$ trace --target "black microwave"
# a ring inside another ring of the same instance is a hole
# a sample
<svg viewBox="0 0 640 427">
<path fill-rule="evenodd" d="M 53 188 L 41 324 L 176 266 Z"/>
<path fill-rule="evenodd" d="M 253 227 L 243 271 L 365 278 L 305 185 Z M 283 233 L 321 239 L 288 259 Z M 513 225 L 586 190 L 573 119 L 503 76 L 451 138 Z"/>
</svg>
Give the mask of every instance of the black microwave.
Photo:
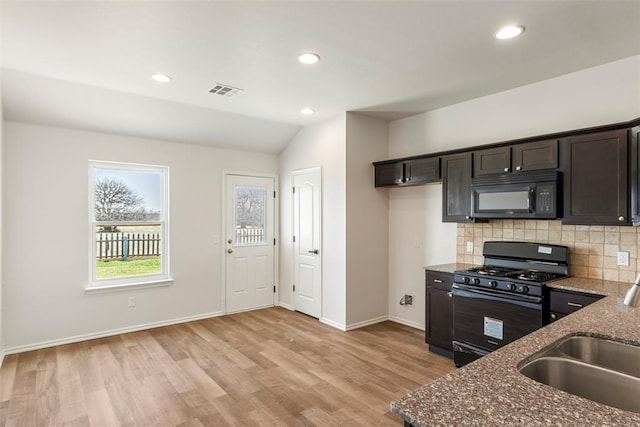
<svg viewBox="0 0 640 427">
<path fill-rule="evenodd" d="M 559 208 L 561 175 L 558 171 L 534 171 L 494 176 L 479 177 L 472 179 L 472 211 L 475 218 L 553 219 L 562 216 Z"/>
</svg>

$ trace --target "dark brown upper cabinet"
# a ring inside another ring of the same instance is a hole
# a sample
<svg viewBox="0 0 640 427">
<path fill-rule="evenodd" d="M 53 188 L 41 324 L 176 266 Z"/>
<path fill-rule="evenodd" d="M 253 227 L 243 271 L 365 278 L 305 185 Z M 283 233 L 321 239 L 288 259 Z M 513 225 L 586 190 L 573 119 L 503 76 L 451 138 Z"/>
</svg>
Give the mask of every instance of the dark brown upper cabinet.
<svg viewBox="0 0 640 427">
<path fill-rule="evenodd" d="M 637 126 L 630 129 L 629 134 L 630 139 L 631 165 L 631 221 L 634 226 L 640 226 L 640 126 Z"/>
<path fill-rule="evenodd" d="M 561 165 L 564 172 L 564 212 L 563 223 L 568 224 L 601 225 L 631 225 L 630 215 L 629 190 L 630 180 L 628 170 L 629 152 L 628 129 L 621 129 L 612 131 L 568 137 L 561 140 L 560 150 Z"/>
<path fill-rule="evenodd" d="M 558 168 L 558 140 L 553 139 L 551 140 L 546 140 L 475 151 L 473 153 L 474 176 L 480 176 L 515 172 Z"/>
<path fill-rule="evenodd" d="M 375 187 L 380 187 L 398 185 L 402 185 L 404 177 L 403 173 L 404 167 L 404 162 L 395 162 L 393 163 L 388 163 L 374 166 L 375 170 Z"/>
<path fill-rule="evenodd" d="M 442 157 L 443 209 L 443 222 L 473 222 L 474 220 L 471 215 L 471 192 L 472 158 L 471 152 L 455 154 Z"/>
<path fill-rule="evenodd" d="M 440 157 L 426 157 L 389 163 L 375 164 L 375 187 L 417 185 L 440 180 Z"/>
</svg>

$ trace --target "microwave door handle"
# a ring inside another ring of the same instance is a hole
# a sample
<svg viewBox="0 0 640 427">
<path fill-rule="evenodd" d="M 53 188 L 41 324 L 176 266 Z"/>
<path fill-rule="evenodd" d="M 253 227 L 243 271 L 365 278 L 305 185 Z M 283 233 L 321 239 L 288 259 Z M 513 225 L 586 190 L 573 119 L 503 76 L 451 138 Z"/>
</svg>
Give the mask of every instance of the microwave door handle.
<svg viewBox="0 0 640 427">
<path fill-rule="evenodd" d="M 529 196 L 527 199 L 527 210 L 531 213 L 535 212 L 535 199 L 534 201 L 535 195 L 535 188 L 531 187 L 529 191 Z"/>
</svg>

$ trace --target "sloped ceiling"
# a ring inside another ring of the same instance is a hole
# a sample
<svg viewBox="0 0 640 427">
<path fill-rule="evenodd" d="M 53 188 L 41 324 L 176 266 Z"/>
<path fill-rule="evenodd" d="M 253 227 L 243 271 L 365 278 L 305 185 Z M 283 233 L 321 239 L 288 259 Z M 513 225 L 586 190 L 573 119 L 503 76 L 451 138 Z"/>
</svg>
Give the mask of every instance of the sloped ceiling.
<svg viewBox="0 0 640 427">
<path fill-rule="evenodd" d="M 142 2 L 20 2 L 4 1 L 0 4 L 2 84 L 2 97 L 5 119 L 278 154 L 301 127 L 352 110 L 392 120 L 639 54 L 640 50 L 640 1 L 463 1 L 363 2 L 359 1 L 227 2 L 206 1 Z M 500 26 L 512 23 L 523 24 L 527 29 L 519 39 L 499 41 L 492 36 Z M 207 93 L 218 82 L 244 89 L 232 99 Z M 322 60 L 314 66 L 299 64 L 295 58 L 304 51 L 318 52 Z M 174 81 L 164 85 L 150 80 L 151 73 L 169 73 Z M 303 116 L 298 112 L 305 106 L 317 110 L 313 116 Z"/>
</svg>

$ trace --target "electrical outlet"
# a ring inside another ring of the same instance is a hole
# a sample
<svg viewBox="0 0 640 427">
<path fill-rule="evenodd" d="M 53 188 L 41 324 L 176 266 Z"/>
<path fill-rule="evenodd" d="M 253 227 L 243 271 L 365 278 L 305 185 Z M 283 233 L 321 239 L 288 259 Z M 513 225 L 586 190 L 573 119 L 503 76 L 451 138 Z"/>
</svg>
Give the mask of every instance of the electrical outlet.
<svg viewBox="0 0 640 427">
<path fill-rule="evenodd" d="M 400 303 L 400 305 L 413 305 L 413 296 L 411 295 L 406 294 L 401 298 Z"/>
<path fill-rule="evenodd" d="M 471 253 L 473 252 L 474 248 L 473 242 L 466 242 L 466 252 Z"/>
<path fill-rule="evenodd" d="M 617 257 L 617 265 L 624 266 L 628 266 L 629 264 L 629 252 L 618 252 Z"/>
<path fill-rule="evenodd" d="M 128 298 L 128 306 L 129 308 L 133 308 L 136 307 L 136 298 L 132 296 Z"/>
</svg>

